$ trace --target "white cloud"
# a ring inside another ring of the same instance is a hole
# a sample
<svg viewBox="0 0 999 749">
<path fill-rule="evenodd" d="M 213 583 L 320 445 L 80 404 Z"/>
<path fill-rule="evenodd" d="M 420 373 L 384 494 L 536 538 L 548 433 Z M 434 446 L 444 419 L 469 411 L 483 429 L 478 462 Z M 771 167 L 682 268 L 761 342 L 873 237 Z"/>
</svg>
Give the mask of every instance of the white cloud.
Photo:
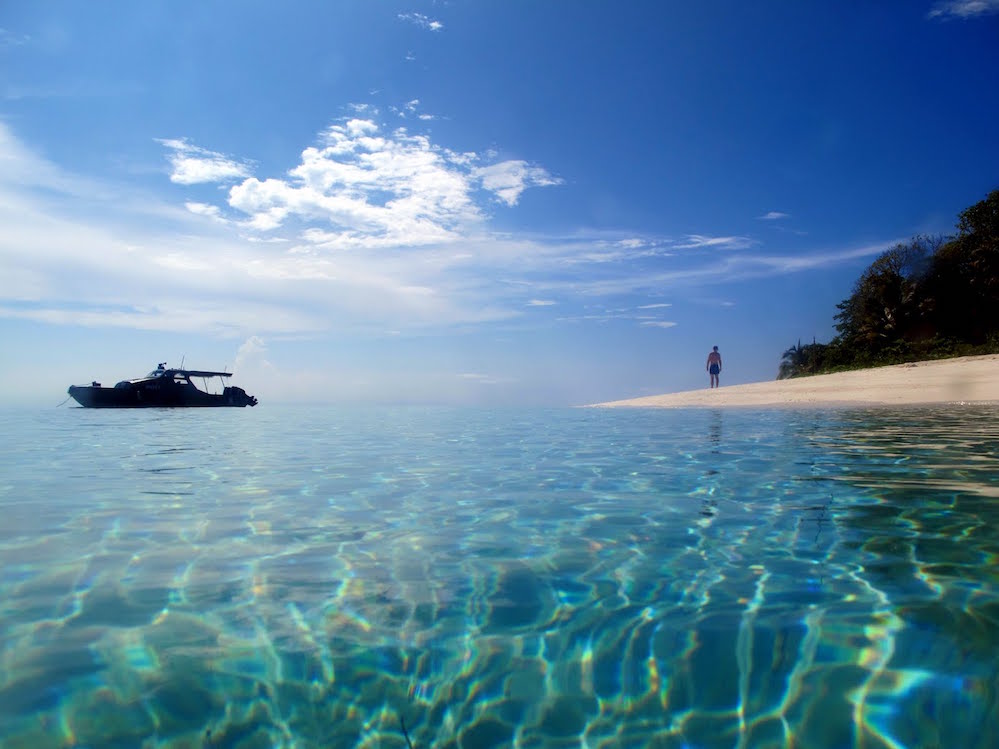
<svg viewBox="0 0 999 749">
<path fill-rule="evenodd" d="M 303 150 L 300 164 L 289 170 L 285 178 L 249 176 L 246 165 L 192 145 L 185 140 L 162 142 L 174 152 L 173 182 L 229 181 L 236 174 L 245 177 L 228 191 L 228 208 L 242 214 L 242 227 L 265 233 L 276 230 L 294 220 L 308 224 L 298 236 L 308 244 L 330 250 L 425 245 L 459 240 L 481 224 L 485 217 L 473 196 L 478 186 L 497 195 L 506 205 L 515 205 L 524 189 L 561 184 L 541 167 L 529 166 L 525 161 L 508 161 L 479 167 L 480 155 L 456 152 L 434 145 L 426 135 L 413 134 L 402 128 L 386 133 L 374 120 L 356 117 L 330 127 L 323 135 L 320 144 Z M 222 216 L 200 202 L 192 210 L 203 215 Z M 401 111 L 415 112 L 420 101 L 412 99 Z"/>
<path fill-rule="evenodd" d="M 942 0 L 941 2 L 937 2 L 928 14 L 928 18 L 946 18 L 950 17 L 967 18 L 999 13 L 999 0 Z"/>
<path fill-rule="evenodd" d="M 746 258 L 747 263 L 764 270 L 767 274 L 771 273 L 781 275 L 789 273 L 813 270 L 838 264 L 848 261 L 880 254 L 901 241 L 896 239 L 888 242 L 883 242 L 857 247 L 799 254 L 772 256 L 760 255 Z"/>
<path fill-rule="evenodd" d="M 639 325 L 650 327 L 671 328 L 676 326 L 679 324 L 677 322 L 669 321 L 643 321 Z"/>
<path fill-rule="evenodd" d="M 245 340 L 238 348 L 235 360 L 234 369 L 234 373 L 240 369 L 249 366 L 270 366 L 270 364 L 266 359 L 267 347 L 263 339 L 256 335 L 252 335 Z"/>
<path fill-rule="evenodd" d="M 7 84 L 2 90 L 0 97 L 9 101 L 18 101 L 36 99 L 119 99 L 148 93 L 146 86 L 134 81 L 120 80 L 116 81 L 89 79 L 63 79 L 56 83 L 48 83 L 40 85 Z M 4 48 L 0 43 L 0 51 Z"/>
<path fill-rule="evenodd" d="M 362 116 L 335 125 L 292 169 L 276 177 L 246 177 L 221 196 L 219 204 L 193 200 L 172 204 L 135 191 L 134 185 L 115 185 L 79 178 L 28 148 L 0 121 L 0 311 L 0 316 L 61 324 L 199 332 L 243 340 L 346 331 L 370 336 L 508 321 L 530 325 L 530 310 L 557 304 L 567 322 L 596 323 L 612 320 L 659 325 L 665 321 L 640 316 L 667 307 L 660 301 L 675 289 L 808 271 L 878 253 L 892 244 L 787 254 L 674 252 L 670 240 L 628 232 L 578 231 L 567 236 L 502 234 L 489 231 L 476 170 L 483 167 L 480 155 L 452 152 L 407 131 L 386 132 Z M 642 293 L 649 302 L 636 310 L 634 301 L 617 301 L 620 308 L 579 316 L 577 308 L 592 298 Z M 716 248 L 748 240 L 705 233 L 678 242 Z"/>
<path fill-rule="evenodd" d="M 26 146 L 18 140 L 4 122 L 0 121 L 0 183 L 7 183 L 22 190 L 26 188 L 38 188 L 80 198 L 98 198 L 107 193 L 107 188 L 90 180 L 69 174 Z"/>
<path fill-rule="evenodd" d="M 680 288 L 721 283 L 742 282 L 757 279 L 813 271 L 855 261 L 862 258 L 876 256 L 898 243 L 898 239 L 873 244 L 814 252 L 801 252 L 785 255 L 730 254 L 705 256 L 703 260 L 680 266 L 657 264 L 651 269 L 642 268 L 631 271 L 632 263 L 618 263 L 607 275 L 597 275 L 593 267 L 588 268 L 590 275 L 586 279 L 571 278 L 550 280 L 535 287 L 549 293 L 569 294 L 598 297 L 622 296 L 632 294 L 660 294 L 664 288 Z"/>
<path fill-rule="evenodd" d="M 261 304 L 229 305 L 223 310 L 220 305 L 203 303 L 190 298 L 160 298 L 156 306 L 139 306 L 125 305 L 118 307 L 93 300 L 80 300 L 69 306 L 58 302 L 27 305 L 0 303 L 0 318 L 13 318 L 66 326 L 117 328 L 153 331 L 188 331 L 224 337 L 240 335 L 245 324 L 252 324 L 252 320 L 262 317 L 266 318 L 268 330 L 279 333 L 317 332 L 322 329 L 306 316 L 292 314 L 289 310 Z"/>
<path fill-rule="evenodd" d="M 562 180 L 553 177 L 543 168 L 532 166 L 521 160 L 511 160 L 474 170 L 473 175 L 480 180 L 483 188 L 493 193 L 503 202 L 510 206 L 516 205 L 522 192 L 529 187 L 538 186 L 549 186 L 562 184 Z"/>
<path fill-rule="evenodd" d="M 707 247 L 730 250 L 736 250 L 749 248 L 759 243 L 755 240 L 742 236 L 727 236 L 715 237 L 696 234 L 686 236 L 685 240 L 681 243 L 677 243 L 675 247 L 681 249 L 688 249 L 703 248 Z"/>
<path fill-rule="evenodd" d="M 437 119 L 437 116 L 419 111 L 420 99 L 414 99 L 398 107 L 393 106 L 389 109 L 401 119 L 413 117 L 421 121 L 432 121 Z"/>
<path fill-rule="evenodd" d="M 786 218 L 789 218 L 789 214 L 783 212 L 775 211 L 770 211 L 765 214 L 757 217 L 760 220 L 778 220 Z"/>
<path fill-rule="evenodd" d="M 188 211 L 195 214 L 221 220 L 220 209 L 216 206 L 198 202 L 186 202 L 185 205 Z"/>
<path fill-rule="evenodd" d="M 486 385 L 491 385 L 504 384 L 510 382 L 509 379 L 481 373 L 461 373 L 456 376 L 460 379 Z"/>
<path fill-rule="evenodd" d="M 172 151 L 168 158 L 172 168 L 170 178 L 172 182 L 186 185 L 215 182 L 227 182 L 246 177 L 249 173 L 249 166 L 226 157 L 222 154 L 194 146 L 183 139 L 159 139 L 160 143 Z"/>
<path fill-rule="evenodd" d="M 444 27 L 442 23 L 436 20 L 431 19 L 427 16 L 423 14 L 415 12 L 401 13 L 396 16 L 401 20 L 409 22 L 421 28 L 435 32 L 441 31 Z"/>
<path fill-rule="evenodd" d="M 672 306 L 672 303 L 652 303 L 654 304 L 640 305 L 637 309 L 651 309 L 668 308 Z"/>
</svg>

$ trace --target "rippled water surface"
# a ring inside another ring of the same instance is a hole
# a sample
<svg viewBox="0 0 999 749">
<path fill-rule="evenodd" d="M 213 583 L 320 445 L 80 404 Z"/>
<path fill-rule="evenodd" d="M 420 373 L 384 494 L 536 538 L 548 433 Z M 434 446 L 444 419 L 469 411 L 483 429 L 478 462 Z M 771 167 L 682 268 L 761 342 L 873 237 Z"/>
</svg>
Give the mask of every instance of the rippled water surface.
<svg viewBox="0 0 999 749">
<path fill-rule="evenodd" d="M 101 411 L 67 408 L 0 412 L 0 739 L 3 749 L 62 747 L 713 747 L 999 747 L 999 410 L 965 407 L 895 411 L 477 410 L 286 408 L 258 409 Z"/>
</svg>

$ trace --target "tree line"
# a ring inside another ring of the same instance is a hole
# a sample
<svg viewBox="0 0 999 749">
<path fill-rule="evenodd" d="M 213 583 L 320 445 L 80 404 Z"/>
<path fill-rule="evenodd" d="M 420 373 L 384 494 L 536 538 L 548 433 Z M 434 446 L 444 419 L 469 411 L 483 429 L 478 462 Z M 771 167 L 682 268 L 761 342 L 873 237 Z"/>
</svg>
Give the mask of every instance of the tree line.
<svg viewBox="0 0 999 749">
<path fill-rule="evenodd" d="M 837 335 L 828 343 L 795 344 L 783 353 L 778 372 L 778 379 L 865 367 L 956 356 L 999 352 L 999 188 L 959 214 L 955 236 L 919 236 L 898 244 L 877 257 L 856 282 L 850 296 L 838 304 L 835 316 Z"/>
</svg>

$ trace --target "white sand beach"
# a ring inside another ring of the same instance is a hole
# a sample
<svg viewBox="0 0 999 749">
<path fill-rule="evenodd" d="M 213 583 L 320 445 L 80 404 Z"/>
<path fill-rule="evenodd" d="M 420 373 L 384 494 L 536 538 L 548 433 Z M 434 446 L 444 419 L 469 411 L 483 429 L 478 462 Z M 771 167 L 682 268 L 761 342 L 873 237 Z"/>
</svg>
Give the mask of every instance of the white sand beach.
<svg viewBox="0 0 999 749">
<path fill-rule="evenodd" d="M 846 405 L 888 406 L 942 403 L 999 402 L 999 355 L 985 355 L 905 364 L 785 380 L 736 385 L 651 396 L 594 404 L 594 407 L 702 407 Z"/>
</svg>

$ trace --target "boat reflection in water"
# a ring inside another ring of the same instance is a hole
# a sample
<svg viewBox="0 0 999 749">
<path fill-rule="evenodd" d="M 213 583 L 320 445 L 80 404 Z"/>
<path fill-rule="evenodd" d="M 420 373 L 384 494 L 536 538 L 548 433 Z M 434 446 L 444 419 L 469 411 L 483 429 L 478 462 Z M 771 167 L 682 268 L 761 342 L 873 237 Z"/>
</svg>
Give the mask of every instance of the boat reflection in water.
<svg viewBox="0 0 999 749">
<path fill-rule="evenodd" d="M 208 378 L 230 378 L 232 373 L 222 372 L 167 368 L 165 362 L 144 377 L 119 382 L 112 388 L 103 387 L 97 381 L 85 386 L 70 386 L 67 393 L 82 406 L 89 408 L 185 407 L 241 407 L 257 405 L 257 398 L 249 395 L 241 388 L 233 386 L 225 386 L 222 393 L 212 393 L 199 389 L 192 381 L 191 377 L 204 378 L 207 387 Z"/>
</svg>

